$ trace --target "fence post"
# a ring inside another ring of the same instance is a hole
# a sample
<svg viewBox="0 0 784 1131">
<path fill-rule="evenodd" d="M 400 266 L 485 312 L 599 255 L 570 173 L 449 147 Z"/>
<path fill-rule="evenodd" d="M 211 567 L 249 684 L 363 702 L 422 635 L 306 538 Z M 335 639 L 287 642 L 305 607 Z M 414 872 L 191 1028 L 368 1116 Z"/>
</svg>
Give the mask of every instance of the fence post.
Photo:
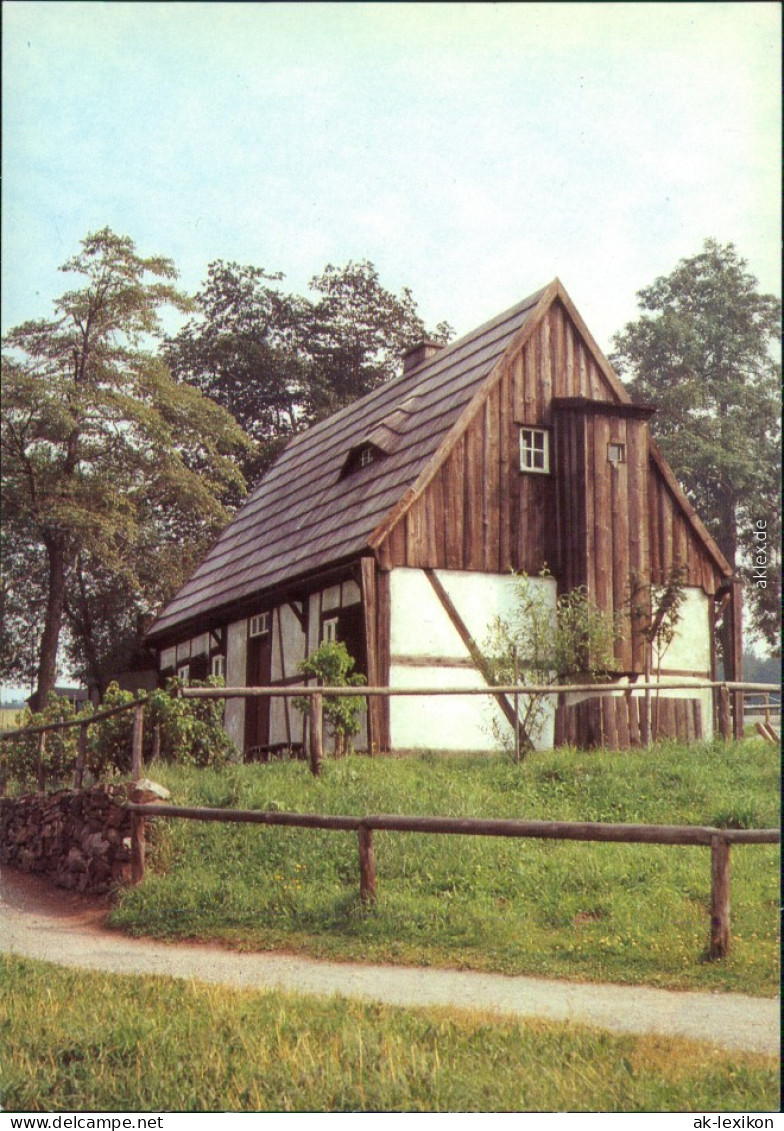
<svg viewBox="0 0 784 1131">
<path fill-rule="evenodd" d="M 711 960 L 724 958 L 729 954 L 730 946 L 730 843 L 720 836 L 713 836 L 711 840 L 711 934 L 709 956 Z"/>
<path fill-rule="evenodd" d="M 321 768 L 321 762 L 323 750 L 323 694 L 319 691 L 315 691 L 310 698 L 309 725 L 310 735 L 310 767 L 314 776 L 319 776 Z"/>
<path fill-rule="evenodd" d="M 745 732 L 745 697 L 743 691 L 735 691 L 732 696 L 733 737 L 737 740 L 743 740 Z"/>
<path fill-rule="evenodd" d="M 44 763 L 46 744 L 46 732 L 44 731 L 39 736 L 37 756 L 37 780 L 39 792 L 44 792 L 45 788 L 45 761 Z"/>
<path fill-rule="evenodd" d="M 139 781 L 143 775 L 143 738 L 144 706 L 143 702 L 138 702 L 135 708 L 133 726 L 131 776 L 133 781 Z"/>
<path fill-rule="evenodd" d="M 85 766 L 87 738 L 87 724 L 83 723 L 79 728 L 77 754 L 74 782 L 74 790 L 82 790 Z"/>
<path fill-rule="evenodd" d="M 131 816 L 131 880 L 134 885 L 140 883 L 144 877 L 145 869 L 145 823 L 144 818 L 134 812 Z M 133 724 L 131 778 L 134 783 L 141 780 L 143 773 L 143 734 L 144 706 L 143 702 L 138 702 L 135 707 Z"/>
<path fill-rule="evenodd" d="M 519 764 L 521 755 L 520 746 L 519 696 L 519 692 L 516 690 L 514 696 L 514 710 L 515 722 L 514 729 L 515 751 L 515 762 Z M 515 645 L 513 650 L 514 660 L 514 682 L 516 689 L 519 685 L 519 660 L 517 648 Z"/>
<path fill-rule="evenodd" d="M 376 892 L 375 863 L 373 841 L 373 829 L 360 824 L 358 831 L 360 872 L 360 898 L 363 905 L 369 905 L 375 902 Z"/>
<path fill-rule="evenodd" d="M 155 724 L 153 728 L 152 737 L 152 742 L 151 761 L 155 762 L 160 758 L 161 738 L 161 731 L 160 724 Z"/>
<path fill-rule="evenodd" d="M 721 737 L 726 740 L 732 739 L 732 724 L 730 708 L 730 698 L 729 691 L 725 683 L 719 689 L 719 726 Z"/>
<path fill-rule="evenodd" d="M 132 812 L 131 817 L 131 880 L 134 885 L 139 884 L 144 877 L 145 871 L 145 821 L 141 815 Z"/>
</svg>

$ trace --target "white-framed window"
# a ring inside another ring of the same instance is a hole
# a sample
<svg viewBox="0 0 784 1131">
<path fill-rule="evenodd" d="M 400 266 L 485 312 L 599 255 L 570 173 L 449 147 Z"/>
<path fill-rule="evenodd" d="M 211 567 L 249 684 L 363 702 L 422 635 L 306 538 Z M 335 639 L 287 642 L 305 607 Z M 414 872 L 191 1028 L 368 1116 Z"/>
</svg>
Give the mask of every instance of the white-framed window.
<svg viewBox="0 0 784 1131">
<path fill-rule="evenodd" d="M 615 466 L 626 462 L 626 444 L 617 442 L 610 442 L 608 445 L 608 461 Z"/>
<path fill-rule="evenodd" d="M 211 661 L 211 675 L 215 677 L 224 678 L 225 680 L 226 672 L 226 659 L 224 655 L 213 655 Z"/>
<path fill-rule="evenodd" d="M 337 642 L 337 637 L 338 617 L 325 619 L 322 626 L 322 643 L 333 643 Z"/>
<path fill-rule="evenodd" d="M 190 664 L 179 665 L 177 669 L 177 678 L 186 684 L 189 680 Z"/>
<path fill-rule="evenodd" d="M 249 627 L 249 636 L 252 637 L 268 634 L 270 630 L 270 614 L 268 610 L 250 618 Z"/>
<path fill-rule="evenodd" d="M 361 450 L 359 457 L 359 467 L 365 467 L 374 461 L 374 453 L 373 449 L 369 447 L 366 447 Z"/>
<path fill-rule="evenodd" d="M 549 473 L 550 469 L 549 431 L 545 429 L 522 426 L 520 432 L 520 471 L 543 473 Z"/>
</svg>

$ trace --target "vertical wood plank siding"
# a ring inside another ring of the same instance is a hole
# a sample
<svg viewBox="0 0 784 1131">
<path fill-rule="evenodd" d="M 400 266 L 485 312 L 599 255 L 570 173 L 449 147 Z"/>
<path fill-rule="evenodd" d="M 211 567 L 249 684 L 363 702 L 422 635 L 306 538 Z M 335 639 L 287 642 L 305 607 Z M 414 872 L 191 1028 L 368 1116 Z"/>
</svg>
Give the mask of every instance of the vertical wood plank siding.
<svg viewBox="0 0 784 1131">
<path fill-rule="evenodd" d="M 618 749 L 642 745 L 638 714 L 642 708 L 642 700 L 629 695 L 614 697 L 596 697 L 558 708 L 556 741 L 555 745 L 570 745 L 588 749 L 595 747 Z M 698 699 L 654 697 L 651 702 L 652 706 L 654 737 L 688 741 L 703 739 L 701 704 Z"/>
<path fill-rule="evenodd" d="M 604 376 L 590 348 L 560 301 L 555 301 L 521 350 L 506 361 L 497 383 L 433 479 L 381 544 L 378 559 L 383 569 L 401 566 L 505 573 L 509 568 L 536 574 L 546 567 L 556 574 L 562 592 L 583 584 L 601 608 L 627 616 L 627 632 L 616 653 L 619 669 L 640 673 L 644 667 L 644 645 L 637 625 L 632 625 L 629 605 L 632 577 L 660 582 L 676 562 L 687 566 L 687 584 L 714 594 L 720 579 L 718 570 L 649 456 L 647 422 L 625 413 L 591 415 L 576 410 L 554 412 L 553 399 L 582 397 L 618 405 L 618 396 Z M 522 424 L 551 428 L 551 475 L 519 472 L 519 431 Z M 626 445 L 626 461 L 614 468 L 607 460 L 609 441 Z"/>
</svg>

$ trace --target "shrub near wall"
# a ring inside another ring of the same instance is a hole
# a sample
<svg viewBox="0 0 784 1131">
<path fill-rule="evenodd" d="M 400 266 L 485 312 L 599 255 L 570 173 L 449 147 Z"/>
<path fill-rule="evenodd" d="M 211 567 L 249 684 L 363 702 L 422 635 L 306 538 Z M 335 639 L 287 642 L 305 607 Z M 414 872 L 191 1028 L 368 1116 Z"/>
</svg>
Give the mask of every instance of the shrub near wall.
<svg viewBox="0 0 784 1131">
<path fill-rule="evenodd" d="M 87 893 L 104 893 L 130 879 L 130 841 L 131 815 L 120 807 L 127 797 L 130 786 L 123 784 L 103 784 L 84 791 L 62 791 L 51 795 L 39 794 L 0 799 L 0 861 L 25 872 L 40 874 L 61 887 Z"/>
</svg>

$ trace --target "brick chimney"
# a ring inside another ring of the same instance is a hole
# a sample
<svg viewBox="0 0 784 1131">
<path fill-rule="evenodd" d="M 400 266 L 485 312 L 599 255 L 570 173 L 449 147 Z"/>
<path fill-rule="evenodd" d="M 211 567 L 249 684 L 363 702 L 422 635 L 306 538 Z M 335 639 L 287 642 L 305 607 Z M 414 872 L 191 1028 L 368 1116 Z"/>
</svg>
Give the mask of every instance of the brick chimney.
<svg viewBox="0 0 784 1131">
<path fill-rule="evenodd" d="M 404 350 L 402 354 L 403 370 L 403 376 L 408 374 L 430 359 L 443 348 L 443 344 L 429 339 L 425 339 Z"/>
</svg>

